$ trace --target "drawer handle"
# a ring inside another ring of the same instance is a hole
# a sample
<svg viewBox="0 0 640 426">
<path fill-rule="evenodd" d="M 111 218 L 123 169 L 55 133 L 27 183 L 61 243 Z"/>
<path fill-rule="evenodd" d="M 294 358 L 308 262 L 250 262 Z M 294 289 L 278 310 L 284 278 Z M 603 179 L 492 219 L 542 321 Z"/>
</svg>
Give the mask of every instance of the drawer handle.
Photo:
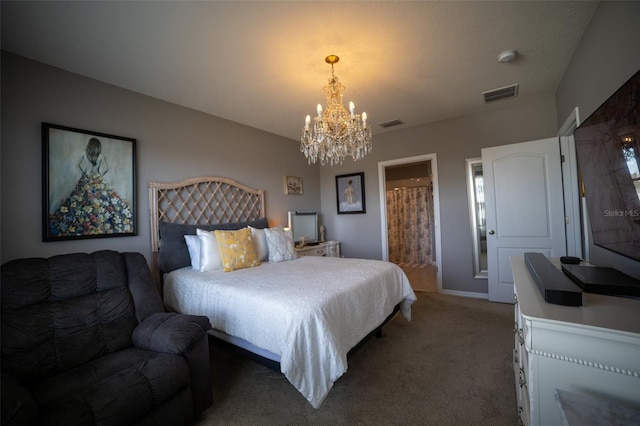
<svg viewBox="0 0 640 426">
<path fill-rule="evenodd" d="M 519 375 L 519 384 L 521 388 L 527 386 L 526 377 L 523 368 L 520 368 Z"/>
</svg>

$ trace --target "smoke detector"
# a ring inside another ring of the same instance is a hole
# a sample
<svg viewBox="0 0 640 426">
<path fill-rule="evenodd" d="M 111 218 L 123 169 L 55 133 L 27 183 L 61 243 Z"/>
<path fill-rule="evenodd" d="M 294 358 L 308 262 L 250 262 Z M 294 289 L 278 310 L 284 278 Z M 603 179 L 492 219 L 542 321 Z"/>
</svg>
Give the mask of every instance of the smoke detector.
<svg viewBox="0 0 640 426">
<path fill-rule="evenodd" d="M 517 51 L 515 50 L 506 50 L 498 55 L 498 61 L 501 63 L 505 63 L 512 62 L 517 56 Z"/>
</svg>

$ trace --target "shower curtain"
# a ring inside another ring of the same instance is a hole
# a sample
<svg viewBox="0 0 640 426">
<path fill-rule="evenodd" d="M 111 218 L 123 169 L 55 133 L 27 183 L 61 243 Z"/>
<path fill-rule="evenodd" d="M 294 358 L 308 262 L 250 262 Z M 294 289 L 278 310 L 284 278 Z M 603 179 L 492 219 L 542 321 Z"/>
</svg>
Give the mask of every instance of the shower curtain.
<svg viewBox="0 0 640 426">
<path fill-rule="evenodd" d="M 434 232 L 434 212 L 432 191 L 430 185 L 421 187 L 401 188 L 386 191 L 389 261 L 396 263 L 406 263 L 435 264 L 436 260 Z"/>
</svg>

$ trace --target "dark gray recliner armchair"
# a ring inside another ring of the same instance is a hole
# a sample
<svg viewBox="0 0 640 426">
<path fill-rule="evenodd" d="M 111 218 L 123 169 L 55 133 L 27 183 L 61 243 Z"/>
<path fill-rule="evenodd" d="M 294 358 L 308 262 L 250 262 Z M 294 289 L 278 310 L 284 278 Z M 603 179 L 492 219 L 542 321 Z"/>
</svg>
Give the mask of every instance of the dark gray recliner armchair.
<svg viewBox="0 0 640 426">
<path fill-rule="evenodd" d="M 91 254 L 80 253 L 55 256 L 48 259 L 36 258 L 14 260 L 3 264 L 1 274 L 2 424 L 113 425 L 138 424 L 177 425 L 191 423 L 213 402 L 207 334 L 210 324 L 206 317 L 166 313 L 144 257 L 138 253 L 120 253 L 113 251 L 99 251 Z"/>
</svg>

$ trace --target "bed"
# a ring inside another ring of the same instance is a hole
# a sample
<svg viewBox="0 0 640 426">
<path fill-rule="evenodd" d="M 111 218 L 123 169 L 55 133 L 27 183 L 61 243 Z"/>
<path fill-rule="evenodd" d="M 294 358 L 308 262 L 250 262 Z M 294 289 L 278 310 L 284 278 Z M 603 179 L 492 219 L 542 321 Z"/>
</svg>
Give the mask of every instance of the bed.
<svg viewBox="0 0 640 426">
<path fill-rule="evenodd" d="M 181 313 L 207 315 L 213 327 L 211 334 L 215 337 L 272 362 L 314 408 L 320 407 L 334 383 L 347 369 L 347 355 L 399 311 L 408 321 L 411 317 L 411 305 L 416 299 L 406 276 L 399 267 L 389 262 L 373 260 L 305 256 L 298 258 L 290 253 L 293 244 L 286 231 L 278 227 L 270 227 L 265 216 L 265 192 L 247 187 L 233 180 L 215 177 L 200 177 L 173 183 L 150 182 L 152 267 L 156 272 L 166 308 Z M 205 254 L 212 249 L 210 234 L 215 234 L 223 258 L 222 267 L 210 268 L 212 256 Z M 249 250 L 255 249 L 255 255 L 247 256 L 237 248 L 243 245 L 242 238 L 253 241 Z M 196 240 L 200 242 L 200 254 L 189 252 Z M 242 264 L 228 263 L 229 257 Z"/>
</svg>

